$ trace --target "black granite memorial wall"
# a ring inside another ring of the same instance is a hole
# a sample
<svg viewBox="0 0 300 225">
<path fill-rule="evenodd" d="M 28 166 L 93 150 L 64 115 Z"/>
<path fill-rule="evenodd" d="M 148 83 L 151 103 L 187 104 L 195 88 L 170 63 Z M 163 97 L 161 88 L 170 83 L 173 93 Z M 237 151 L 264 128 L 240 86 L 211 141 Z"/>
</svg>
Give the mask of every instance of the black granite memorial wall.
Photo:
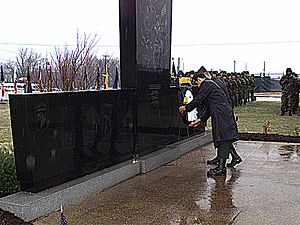
<svg viewBox="0 0 300 225">
<path fill-rule="evenodd" d="M 136 117 L 135 91 L 115 90 L 113 91 L 99 91 L 43 94 L 11 95 L 10 100 L 11 116 L 14 147 L 17 171 L 18 178 L 21 184 L 21 189 L 27 191 L 36 192 L 56 185 L 94 172 L 132 158 L 134 156 Z"/>
</svg>

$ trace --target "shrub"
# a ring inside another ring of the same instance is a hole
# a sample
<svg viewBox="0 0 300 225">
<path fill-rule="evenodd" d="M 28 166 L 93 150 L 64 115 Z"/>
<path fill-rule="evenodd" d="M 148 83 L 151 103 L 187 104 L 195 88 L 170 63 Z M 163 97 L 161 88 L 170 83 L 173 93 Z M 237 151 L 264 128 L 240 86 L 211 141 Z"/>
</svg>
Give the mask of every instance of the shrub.
<svg viewBox="0 0 300 225">
<path fill-rule="evenodd" d="M 9 148 L 3 147 L 0 150 L 0 197 L 14 193 L 19 191 L 20 189 L 20 185 L 17 179 L 16 172 L 15 161 L 12 148 L 11 146 L 9 150 Z"/>
</svg>

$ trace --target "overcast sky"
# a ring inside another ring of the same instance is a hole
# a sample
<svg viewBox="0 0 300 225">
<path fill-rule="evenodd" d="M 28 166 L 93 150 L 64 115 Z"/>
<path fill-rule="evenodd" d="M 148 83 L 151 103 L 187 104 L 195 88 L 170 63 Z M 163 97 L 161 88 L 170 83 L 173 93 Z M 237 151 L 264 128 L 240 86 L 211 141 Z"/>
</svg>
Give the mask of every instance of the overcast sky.
<svg viewBox="0 0 300 225">
<path fill-rule="evenodd" d="M 233 71 L 234 60 L 236 63 L 236 71 L 242 71 L 246 69 L 253 73 L 263 72 L 263 64 L 265 60 L 266 72 L 283 72 L 287 66 L 300 73 L 300 62 L 299 55 L 300 51 L 299 4 L 296 0 L 208 0 L 173 0 L 172 49 L 172 55 L 176 60 L 179 56 L 184 63 L 184 71 L 197 70 L 202 64 L 208 69 Z M 97 47 L 98 55 L 109 54 L 115 56 L 119 56 L 118 0 L 87 0 L 83 1 L 59 0 L 44 1 L 38 0 L 2 0 L 0 18 L 1 23 L 0 42 L 0 61 L 14 59 L 20 47 L 32 48 L 44 55 L 54 51 L 54 46 L 75 43 L 77 29 L 80 33 L 97 34 L 100 39 Z"/>
<path fill-rule="evenodd" d="M 246 66 L 251 73 L 262 72 L 264 60 L 266 67 L 266 72 L 280 72 L 284 71 L 286 67 L 291 67 L 296 71 L 300 72 L 300 61 L 299 57 L 300 51 L 299 6 L 299 2 L 295 0 L 288 0 L 284 1 L 276 0 L 212 0 L 208 1 L 190 0 L 174 0 L 173 9 L 173 56 L 182 55 L 184 60 L 186 69 L 197 67 L 197 63 L 203 64 L 208 69 L 224 69 L 228 71 L 233 71 L 234 59 L 236 62 L 236 69 L 240 71 L 245 69 Z"/>
</svg>

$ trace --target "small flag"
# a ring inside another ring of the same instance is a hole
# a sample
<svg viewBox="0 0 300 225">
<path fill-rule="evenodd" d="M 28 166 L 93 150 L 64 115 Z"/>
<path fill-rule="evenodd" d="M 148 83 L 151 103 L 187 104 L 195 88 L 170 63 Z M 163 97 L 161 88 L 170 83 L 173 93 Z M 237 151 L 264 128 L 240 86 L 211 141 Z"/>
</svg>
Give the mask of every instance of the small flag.
<svg viewBox="0 0 300 225">
<path fill-rule="evenodd" d="M 3 66 L 1 64 L 1 82 L 4 83 L 5 79 L 4 79 Z"/>
<path fill-rule="evenodd" d="M 181 70 L 180 69 L 180 57 L 178 57 L 178 60 L 177 71 Z"/>
<path fill-rule="evenodd" d="M 52 71 L 50 62 L 46 62 L 46 67 L 48 79 L 47 87 L 47 91 L 50 92 L 52 91 Z"/>
<path fill-rule="evenodd" d="M 39 66 L 38 75 L 38 83 L 39 91 L 42 92 L 43 90 L 42 75 L 41 66 Z"/>
<path fill-rule="evenodd" d="M 105 89 L 108 89 L 108 71 L 106 67 L 105 83 Z"/>
<path fill-rule="evenodd" d="M 1 96 L 4 97 L 5 92 L 4 87 L 4 81 L 5 81 L 4 77 L 3 68 L 1 64 L 1 87 L 2 91 L 0 92 L 2 92 Z"/>
<path fill-rule="evenodd" d="M 1 90 L 1 98 L 2 96 L 1 101 L 3 97 L 4 97 L 5 93 L 4 87 L 4 83 L 2 83 L 1 88 L 2 92 Z"/>
<path fill-rule="evenodd" d="M 172 76 L 175 77 L 176 77 L 176 70 L 174 60 L 174 58 L 172 58 Z"/>
<path fill-rule="evenodd" d="M 83 84 L 84 88 L 83 86 L 84 90 L 87 90 L 87 78 L 88 80 L 87 75 L 87 71 L 85 66 L 84 73 L 84 79 Z"/>
<path fill-rule="evenodd" d="M 97 70 L 96 85 L 96 89 L 99 90 L 100 90 L 100 81 L 101 75 L 99 66 L 97 66 Z"/>
<path fill-rule="evenodd" d="M 63 207 L 61 204 L 61 210 L 60 221 L 60 225 L 68 225 L 68 223 L 64 215 L 63 211 Z"/>
<path fill-rule="evenodd" d="M 32 93 L 31 83 L 30 72 L 30 68 L 28 65 L 27 74 L 27 85 L 26 90 L 27 88 L 26 93 Z"/>
<path fill-rule="evenodd" d="M 116 73 L 113 86 L 113 89 L 117 89 L 118 87 L 119 76 L 118 73 L 118 69 L 116 66 Z"/>
<path fill-rule="evenodd" d="M 14 89 L 14 93 L 17 94 L 17 79 L 16 66 L 14 69 L 13 75 Z"/>
<path fill-rule="evenodd" d="M 174 58 L 172 58 L 172 68 L 171 75 L 172 83 L 175 84 L 176 87 L 179 87 L 179 78 L 176 72 L 175 61 L 174 63 Z"/>
</svg>

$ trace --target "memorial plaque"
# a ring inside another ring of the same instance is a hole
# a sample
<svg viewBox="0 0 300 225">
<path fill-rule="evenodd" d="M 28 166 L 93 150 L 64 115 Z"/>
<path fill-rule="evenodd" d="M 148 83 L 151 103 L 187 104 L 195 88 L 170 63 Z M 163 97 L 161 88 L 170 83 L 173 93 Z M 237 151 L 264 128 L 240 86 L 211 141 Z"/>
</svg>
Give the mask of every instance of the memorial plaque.
<svg viewBox="0 0 300 225">
<path fill-rule="evenodd" d="M 155 1 L 149 0 L 143 1 L 136 1 L 136 12 L 137 16 L 136 25 L 137 47 L 137 67 L 138 71 L 157 72 L 163 72 L 163 70 L 168 71 L 170 66 L 171 42 L 171 1 L 167 0 L 159 0 Z"/>
</svg>

